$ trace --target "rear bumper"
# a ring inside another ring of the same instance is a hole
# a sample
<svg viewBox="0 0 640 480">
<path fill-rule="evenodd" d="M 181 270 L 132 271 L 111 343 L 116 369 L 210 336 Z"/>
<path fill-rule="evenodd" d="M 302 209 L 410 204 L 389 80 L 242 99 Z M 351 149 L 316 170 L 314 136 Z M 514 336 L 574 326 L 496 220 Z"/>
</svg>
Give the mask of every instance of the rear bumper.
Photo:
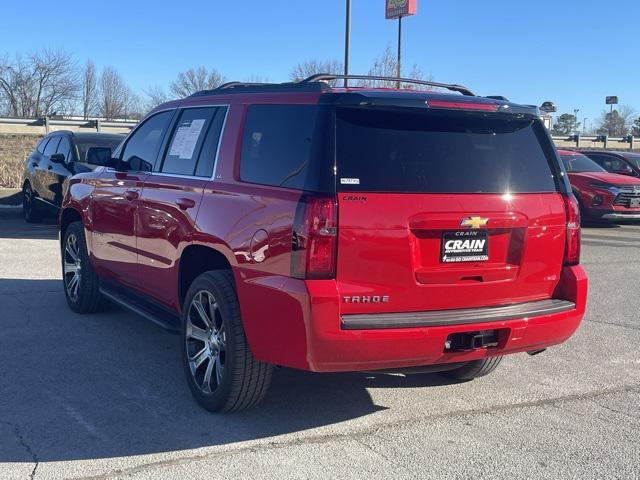
<svg viewBox="0 0 640 480">
<path fill-rule="evenodd" d="M 435 327 L 466 325 L 486 323 L 524 318 L 544 316 L 576 309 L 575 303 L 567 300 L 557 299 L 544 300 L 497 307 L 491 307 L 451 310 L 385 314 L 367 314 L 343 315 L 341 319 L 342 330 L 354 330 Z"/>
<path fill-rule="evenodd" d="M 584 315 L 587 295 L 587 278 L 581 266 L 564 267 L 552 301 L 536 302 L 489 309 L 477 309 L 476 321 L 471 310 L 456 310 L 443 321 L 443 312 L 437 313 L 438 321 L 430 314 L 408 314 L 376 316 L 377 325 L 367 323 L 371 316 L 359 316 L 341 317 L 338 291 L 334 281 L 307 281 L 304 286 L 294 279 L 278 279 L 278 290 L 270 289 L 269 294 L 260 308 L 243 310 L 243 319 L 249 343 L 254 354 L 259 360 L 284 366 L 320 372 L 330 372 L 390 369 L 471 361 L 487 357 L 541 349 L 564 342 L 577 330 Z M 497 347 L 465 351 L 446 351 L 445 344 L 450 334 L 499 329 L 500 337 Z M 419 318 L 422 323 L 417 326 L 404 324 L 400 327 L 388 323 L 403 318 Z M 264 315 L 264 321 L 257 321 L 259 315 Z M 276 311 L 290 315 L 275 315 Z M 252 289 L 258 285 L 253 281 Z"/>
</svg>

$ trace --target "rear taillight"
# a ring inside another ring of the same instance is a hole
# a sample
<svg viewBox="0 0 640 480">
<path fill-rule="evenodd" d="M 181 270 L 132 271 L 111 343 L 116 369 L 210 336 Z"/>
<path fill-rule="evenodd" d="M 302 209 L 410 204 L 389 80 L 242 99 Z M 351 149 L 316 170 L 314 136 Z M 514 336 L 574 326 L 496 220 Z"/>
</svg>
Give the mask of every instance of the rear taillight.
<svg viewBox="0 0 640 480">
<path fill-rule="evenodd" d="M 291 275 L 296 278 L 305 279 L 331 279 L 335 277 L 337 242 L 337 205 L 334 197 L 304 195 L 299 202 L 293 227 L 292 244 Z"/>
<path fill-rule="evenodd" d="M 577 265 L 580 261 L 581 238 L 580 215 L 579 205 L 575 197 L 571 194 L 564 197 L 567 223 L 566 224 L 566 241 L 564 259 L 564 265 L 570 266 L 573 265 Z"/>
</svg>

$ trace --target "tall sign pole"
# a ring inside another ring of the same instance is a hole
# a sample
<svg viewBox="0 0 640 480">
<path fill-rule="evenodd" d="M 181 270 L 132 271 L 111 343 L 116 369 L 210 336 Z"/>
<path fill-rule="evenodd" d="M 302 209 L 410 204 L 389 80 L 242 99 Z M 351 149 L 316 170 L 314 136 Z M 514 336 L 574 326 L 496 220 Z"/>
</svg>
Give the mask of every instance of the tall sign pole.
<svg viewBox="0 0 640 480">
<path fill-rule="evenodd" d="M 400 77 L 401 79 L 401 63 L 402 41 L 402 18 L 406 16 L 411 16 L 416 14 L 417 10 L 417 0 L 385 0 L 385 19 L 398 19 L 398 41 L 397 66 L 397 76 L 398 80 L 397 85 L 398 90 L 401 86 Z"/>
<path fill-rule="evenodd" d="M 349 75 L 349 68 L 350 46 L 350 37 L 351 15 L 351 0 L 346 0 L 346 18 L 345 41 L 345 50 L 344 71 L 344 75 L 347 76 Z M 344 87 L 347 88 L 348 84 L 348 80 L 346 77 L 344 80 Z"/>
</svg>

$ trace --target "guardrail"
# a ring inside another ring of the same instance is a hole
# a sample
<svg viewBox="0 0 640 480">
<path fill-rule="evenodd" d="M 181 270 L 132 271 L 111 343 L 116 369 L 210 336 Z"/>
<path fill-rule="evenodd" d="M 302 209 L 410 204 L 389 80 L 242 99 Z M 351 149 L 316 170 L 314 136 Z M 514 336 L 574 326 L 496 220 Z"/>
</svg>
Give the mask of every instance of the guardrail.
<svg viewBox="0 0 640 480">
<path fill-rule="evenodd" d="M 629 150 L 640 149 L 640 137 L 631 135 L 624 137 L 609 137 L 605 135 L 587 136 L 577 135 L 572 135 L 568 136 L 552 136 L 553 140 L 557 147 L 562 148 L 587 148 L 608 149 Z"/>
<path fill-rule="evenodd" d="M 30 118 L 0 118 L 0 127 L 3 125 L 21 127 L 19 126 L 32 127 L 43 127 L 47 135 L 52 129 L 52 127 L 72 127 L 84 129 L 91 129 L 100 132 L 104 129 L 131 129 L 139 122 L 121 120 L 109 121 L 102 119 L 92 119 L 88 120 L 74 119 L 65 119 L 46 117 L 36 119 Z"/>
</svg>

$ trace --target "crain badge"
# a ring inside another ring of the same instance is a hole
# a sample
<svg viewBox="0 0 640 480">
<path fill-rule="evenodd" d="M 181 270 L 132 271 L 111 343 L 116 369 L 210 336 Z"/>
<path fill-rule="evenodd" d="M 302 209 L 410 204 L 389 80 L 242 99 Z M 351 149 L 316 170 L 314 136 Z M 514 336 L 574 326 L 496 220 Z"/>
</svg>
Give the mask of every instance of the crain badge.
<svg viewBox="0 0 640 480">
<path fill-rule="evenodd" d="M 360 179 L 358 178 L 341 178 L 340 181 L 341 184 L 346 185 L 359 185 L 360 183 Z"/>
</svg>

